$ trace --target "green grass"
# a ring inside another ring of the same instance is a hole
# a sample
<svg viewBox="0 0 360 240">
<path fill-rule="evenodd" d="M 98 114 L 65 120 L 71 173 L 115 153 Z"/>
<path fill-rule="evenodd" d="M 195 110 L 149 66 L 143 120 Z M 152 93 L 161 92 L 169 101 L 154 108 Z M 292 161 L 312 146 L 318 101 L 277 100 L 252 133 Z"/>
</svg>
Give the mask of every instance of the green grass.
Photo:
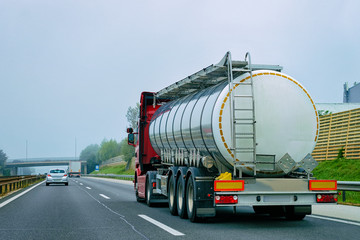
<svg viewBox="0 0 360 240">
<path fill-rule="evenodd" d="M 320 162 L 318 166 L 313 171 L 314 176 L 318 179 L 323 179 L 343 181 L 360 181 L 360 160 L 353 160 L 347 159 L 341 158 L 343 159 L 339 159 L 328 161 Z M 346 203 L 351 203 L 360 204 L 360 192 L 354 192 L 346 191 Z M 342 196 L 339 197 L 339 202 L 342 203 Z"/>
<path fill-rule="evenodd" d="M 125 170 L 126 164 L 120 164 L 116 165 L 113 165 L 100 167 L 99 171 L 98 172 L 94 171 L 90 174 L 110 174 L 127 175 L 134 175 L 134 171 L 133 169 Z"/>
</svg>

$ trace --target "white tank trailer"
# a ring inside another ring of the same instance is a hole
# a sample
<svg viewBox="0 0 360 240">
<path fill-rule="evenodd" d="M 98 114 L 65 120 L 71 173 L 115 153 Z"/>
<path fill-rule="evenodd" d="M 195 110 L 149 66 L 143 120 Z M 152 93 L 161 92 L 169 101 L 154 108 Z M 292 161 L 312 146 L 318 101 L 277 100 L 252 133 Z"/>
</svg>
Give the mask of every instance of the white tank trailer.
<svg viewBox="0 0 360 240">
<path fill-rule="evenodd" d="M 232 84 L 226 82 L 204 89 L 168 103 L 159 108 L 153 116 L 150 126 L 150 140 L 155 151 L 168 161 L 177 165 L 184 165 L 188 164 L 196 166 L 201 159 L 213 159 L 216 166 L 221 172 L 232 171 L 235 165 L 239 165 L 243 173 L 253 176 L 255 171 L 258 177 L 277 177 L 286 174 L 277 164 L 287 153 L 297 164 L 314 150 L 319 132 L 319 118 L 315 105 L 308 92 L 300 83 L 293 78 L 283 73 L 269 70 L 252 71 L 252 79 L 253 89 L 251 85 L 251 77 L 249 73 L 243 74 L 234 79 Z"/>
<path fill-rule="evenodd" d="M 281 72 L 282 66 L 275 65 L 251 64 L 250 54 L 246 54 L 245 61 L 232 61 L 230 51 L 220 62 L 205 68 L 157 92 L 143 92 L 140 99 L 139 129 L 135 133 L 130 127 L 128 140 L 130 144 L 136 147 L 136 153 L 134 187 L 137 201 L 145 200 L 148 205 L 161 202 L 167 202 L 171 214 L 195 221 L 208 217 L 215 217 L 217 207 L 233 207 L 235 212 L 237 206 L 251 206 L 256 213 L 267 213 L 285 217 L 291 220 L 300 220 L 311 213 L 311 205 L 336 204 L 338 196 L 337 191 L 337 182 L 333 180 L 317 180 L 311 177 L 311 172 L 318 164 L 311 156 L 319 134 L 319 117 L 314 103 L 306 89 L 292 77 Z M 139 136 L 134 142 L 134 134 Z"/>
</svg>

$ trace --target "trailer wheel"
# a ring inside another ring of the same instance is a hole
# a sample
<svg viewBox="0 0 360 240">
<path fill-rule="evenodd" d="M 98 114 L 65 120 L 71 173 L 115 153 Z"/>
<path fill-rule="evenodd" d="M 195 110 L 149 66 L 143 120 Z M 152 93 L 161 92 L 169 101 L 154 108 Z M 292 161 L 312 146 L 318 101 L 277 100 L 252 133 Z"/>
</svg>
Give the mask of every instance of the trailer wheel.
<svg viewBox="0 0 360 240">
<path fill-rule="evenodd" d="M 146 183 L 146 204 L 150 207 L 154 206 L 153 205 L 151 202 L 152 196 L 152 186 L 149 179 L 150 179 L 148 176 Z"/>
<path fill-rule="evenodd" d="M 266 206 L 253 206 L 253 211 L 254 209 L 255 214 L 265 214 L 267 213 L 266 208 Z"/>
<path fill-rule="evenodd" d="M 195 184 L 193 178 L 190 176 L 187 183 L 186 192 L 186 197 L 187 215 L 191 222 L 197 222 L 199 221 L 199 217 L 197 215 L 197 208 L 194 199 L 196 199 L 195 186 Z"/>
<path fill-rule="evenodd" d="M 169 180 L 168 187 L 168 202 L 170 213 L 173 215 L 177 215 L 176 197 L 176 190 L 175 179 L 173 175 L 171 175 Z"/>
<path fill-rule="evenodd" d="M 306 215 L 307 214 L 301 211 L 297 211 L 295 208 L 295 206 L 285 206 L 285 216 L 287 220 L 294 221 L 299 221 L 306 217 Z M 311 209 L 311 206 L 308 207 Z"/>
<path fill-rule="evenodd" d="M 176 201 L 178 216 L 179 214 L 180 218 L 187 218 L 186 202 L 185 195 L 185 182 L 184 175 L 180 174 L 180 175 L 177 181 L 177 192 L 176 190 L 177 201 Z"/>
</svg>

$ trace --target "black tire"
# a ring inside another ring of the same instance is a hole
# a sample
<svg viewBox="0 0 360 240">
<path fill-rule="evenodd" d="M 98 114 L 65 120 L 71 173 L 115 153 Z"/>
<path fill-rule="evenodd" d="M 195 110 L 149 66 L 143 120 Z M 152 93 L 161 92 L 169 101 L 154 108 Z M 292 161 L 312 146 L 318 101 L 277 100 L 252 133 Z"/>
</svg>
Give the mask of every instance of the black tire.
<svg viewBox="0 0 360 240">
<path fill-rule="evenodd" d="M 266 212 L 266 207 L 264 206 L 253 206 L 253 211 L 254 209 L 255 214 L 265 214 L 269 212 L 267 210 Z"/>
<path fill-rule="evenodd" d="M 147 178 L 146 185 L 146 204 L 150 207 L 154 206 L 153 205 L 153 203 L 151 203 L 152 197 L 152 188 L 149 178 Z"/>
<path fill-rule="evenodd" d="M 294 206 L 286 206 L 285 209 L 285 216 L 287 220 L 292 221 L 299 221 L 304 219 L 306 215 L 307 214 L 301 213 L 295 213 Z"/>
<path fill-rule="evenodd" d="M 142 202 L 145 200 L 143 198 L 139 197 L 138 192 L 137 186 L 137 182 L 135 179 L 135 194 L 137 202 Z"/>
<path fill-rule="evenodd" d="M 65 183 L 65 186 L 68 186 L 68 183 Z"/>
<path fill-rule="evenodd" d="M 197 207 L 195 202 L 196 196 L 196 190 L 195 192 L 196 186 L 192 177 L 191 176 L 188 180 L 186 190 L 186 197 L 187 215 L 191 222 L 197 222 L 201 219 L 197 216 L 196 211 L 197 213 Z"/>
<path fill-rule="evenodd" d="M 177 215 L 176 195 L 176 186 L 175 177 L 172 175 L 171 175 L 169 180 L 168 187 L 168 204 L 170 212 L 173 215 Z"/>
<path fill-rule="evenodd" d="M 178 176 L 176 191 L 176 198 L 177 212 L 180 217 L 181 218 L 185 219 L 187 218 L 186 199 L 185 188 L 186 188 L 185 184 L 185 180 L 182 174 L 180 174 L 179 178 Z"/>
<path fill-rule="evenodd" d="M 49 183 L 46 183 L 46 186 L 49 186 Z"/>
<path fill-rule="evenodd" d="M 144 200 L 138 196 L 138 192 L 136 189 L 135 193 L 137 202 L 143 202 Z"/>
<path fill-rule="evenodd" d="M 273 217 L 283 217 L 285 213 L 284 214 L 284 210 L 283 206 L 253 206 L 253 208 L 256 214 L 268 214 Z"/>
</svg>

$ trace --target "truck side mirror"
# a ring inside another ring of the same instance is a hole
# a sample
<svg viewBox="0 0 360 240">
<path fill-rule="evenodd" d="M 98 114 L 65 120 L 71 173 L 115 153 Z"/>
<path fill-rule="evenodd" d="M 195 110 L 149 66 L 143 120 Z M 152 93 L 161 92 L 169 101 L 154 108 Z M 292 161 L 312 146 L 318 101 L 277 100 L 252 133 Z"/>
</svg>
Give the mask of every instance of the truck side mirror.
<svg viewBox="0 0 360 240">
<path fill-rule="evenodd" d="M 127 133 L 132 134 L 133 132 L 133 128 L 127 128 Z"/>
<path fill-rule="evenodd" d="M 128 136 L 128 144 L 130 145 L 134 145 L 134 141 L 135 143 L 134 138 L 134 134 L 133 133 L 129 133 Z"/>
</svg>

